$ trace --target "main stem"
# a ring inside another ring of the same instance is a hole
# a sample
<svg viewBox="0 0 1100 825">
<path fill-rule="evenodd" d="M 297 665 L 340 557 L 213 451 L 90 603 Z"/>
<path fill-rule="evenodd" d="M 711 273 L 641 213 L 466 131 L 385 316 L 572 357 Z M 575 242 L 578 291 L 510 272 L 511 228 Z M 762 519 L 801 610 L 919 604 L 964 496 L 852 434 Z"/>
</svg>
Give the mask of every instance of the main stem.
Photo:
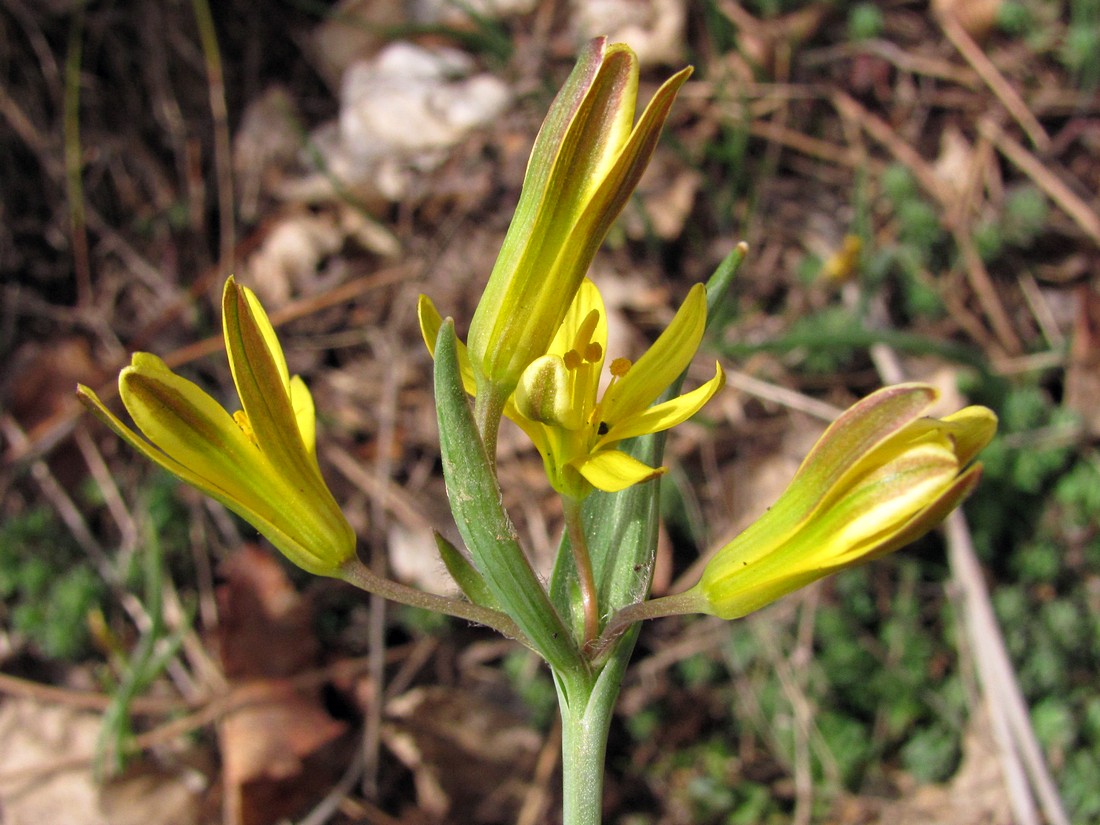
<svg viewBox="0 0 1100 825">
<path fill-rule="evenodd" d="M 563 825 L 601 825 L 603 786 L 607 741 L 610 724 L 623 679 L 640 627 L 636 625 L 624 632 L 614 644 L 605 664 L 595 675 L 587 674 L 585 679 L 575 674 L 555 673 L 562 727 L 563 800 Z"/>
<path fill-rule="evenodd" d="M 562 718 L 563 788 L 563 825 L 599 825 L 602 821 L 602 797 L 604 765 L 610 715 L 606 717 L 588 712 L 574 712 L 563 704 L 561 708 Z M 590 710 L 586 705 L 584 710 Z"/>
</svg>

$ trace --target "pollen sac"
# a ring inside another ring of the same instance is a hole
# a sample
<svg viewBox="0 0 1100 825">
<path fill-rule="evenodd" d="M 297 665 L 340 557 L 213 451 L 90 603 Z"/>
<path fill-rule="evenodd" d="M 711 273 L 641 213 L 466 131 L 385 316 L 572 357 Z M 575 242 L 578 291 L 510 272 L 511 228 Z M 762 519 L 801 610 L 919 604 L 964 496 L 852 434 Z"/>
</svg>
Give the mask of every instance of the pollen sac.
<svg viewBox="0 0 1100 825">
<path fill-rule="evenodd" d="M 246 413 L 242 409 L 233 414 L 233 418 L 242 431 L 254 446 L 259 446 L 256 437 Z"/>
<path fill-rule="evenodd" d="M 612 376 L 616 378 L 620 378 L 626 375 L 632 366 L 632 362 L 628 359 L 624 357 L 617 357 L 612 362 L 609 369 Z"/>
<path fill-rule="evenodd" d="M 539 423 L 570 428 L 570 423 L 575 416 L 572 409 L 570 386 L 570 370 L 559 355 L 544 355 L 532 362 L 522 374 L 514 396 L 514 403 L 522 415 Z"/>
</svg>

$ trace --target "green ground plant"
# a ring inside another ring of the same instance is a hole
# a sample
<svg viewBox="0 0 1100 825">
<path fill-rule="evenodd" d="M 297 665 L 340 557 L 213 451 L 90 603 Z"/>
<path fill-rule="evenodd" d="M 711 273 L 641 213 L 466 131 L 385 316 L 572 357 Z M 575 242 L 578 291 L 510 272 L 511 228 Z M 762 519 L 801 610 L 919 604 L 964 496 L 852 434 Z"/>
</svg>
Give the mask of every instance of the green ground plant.
<svg viewBox="0 0 1100 825">
<path fill-rule="evenodd" d="M 81 548 L 73 540 L 70 533 L 50 509 L 35 508 L 19 516 L 6 520 L 0 527 L 0 599 L 5 622 L 16 632 L 22 634 L 46 656 L 63 660 L 79 659 L 90 652 L 86 618 L 90 612 L 102 610 L 107 596 L 107 588 Z"/>
</svg>

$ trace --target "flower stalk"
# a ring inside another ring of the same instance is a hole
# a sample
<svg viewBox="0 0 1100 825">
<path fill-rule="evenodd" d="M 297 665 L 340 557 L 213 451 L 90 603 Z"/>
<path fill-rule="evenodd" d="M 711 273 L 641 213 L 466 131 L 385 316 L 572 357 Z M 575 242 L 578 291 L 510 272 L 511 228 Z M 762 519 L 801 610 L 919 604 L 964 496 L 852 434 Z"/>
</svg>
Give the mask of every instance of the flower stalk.
<svg viewBox="0 0 1100 825">
<path fill-rule="evenodd" d="M 581 510 L 581 502 L 565 495 L 562 499 L 565 530 L 568 537 L 576 573 L 583 619 L 582 650 L 588 652 L 599 634 L 599 609 L 598 593 L 588 548 Z"/>
</svg>

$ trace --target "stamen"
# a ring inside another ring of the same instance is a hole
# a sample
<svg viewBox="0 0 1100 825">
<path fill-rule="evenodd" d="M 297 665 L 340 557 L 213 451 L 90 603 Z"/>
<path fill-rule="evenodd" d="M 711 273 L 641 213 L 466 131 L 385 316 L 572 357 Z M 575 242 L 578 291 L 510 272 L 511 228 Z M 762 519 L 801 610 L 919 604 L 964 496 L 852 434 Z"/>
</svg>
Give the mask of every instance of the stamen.
<svg viewBox="0 0 1100 825">
<path fill-rule="evenodd" d="M 632 363 L 628 358 L 620 357 L 613 360 L 610 366 L 610 372 L 612 376 L 619 378 L 624 377 L 632 366 Z"/>
<path fill-rule="evenodd" d="M 577 329 L 577 333 L 574 339 L 573 349 L 578 351 L 578 353 L 584 352 L 591 341 L 600 317 L 599 309 L 592 309 L 586 316 Z"/>
<path fill-rule="evenodd" d="M 562 359 L 567 369 L 571 371 L 577 369 L 583 363 L 583 359 L 579 352 L 575 349 L 572 349 L 564 354 L 563 359 Z"/>
<path fill-rule="evenodd" d="M 598 342 L 591 342 L 584 348 L 584 359 L 590 363 L 595 363 L 599 361 L 603 354 L 603 348 Z"/>
<path fill-rule="evenodd" d="M 246 413 L 242 409 L 233 414 L 233 418 L 242 431 L 255 447 L 259 445 Z"/>
</svg>

